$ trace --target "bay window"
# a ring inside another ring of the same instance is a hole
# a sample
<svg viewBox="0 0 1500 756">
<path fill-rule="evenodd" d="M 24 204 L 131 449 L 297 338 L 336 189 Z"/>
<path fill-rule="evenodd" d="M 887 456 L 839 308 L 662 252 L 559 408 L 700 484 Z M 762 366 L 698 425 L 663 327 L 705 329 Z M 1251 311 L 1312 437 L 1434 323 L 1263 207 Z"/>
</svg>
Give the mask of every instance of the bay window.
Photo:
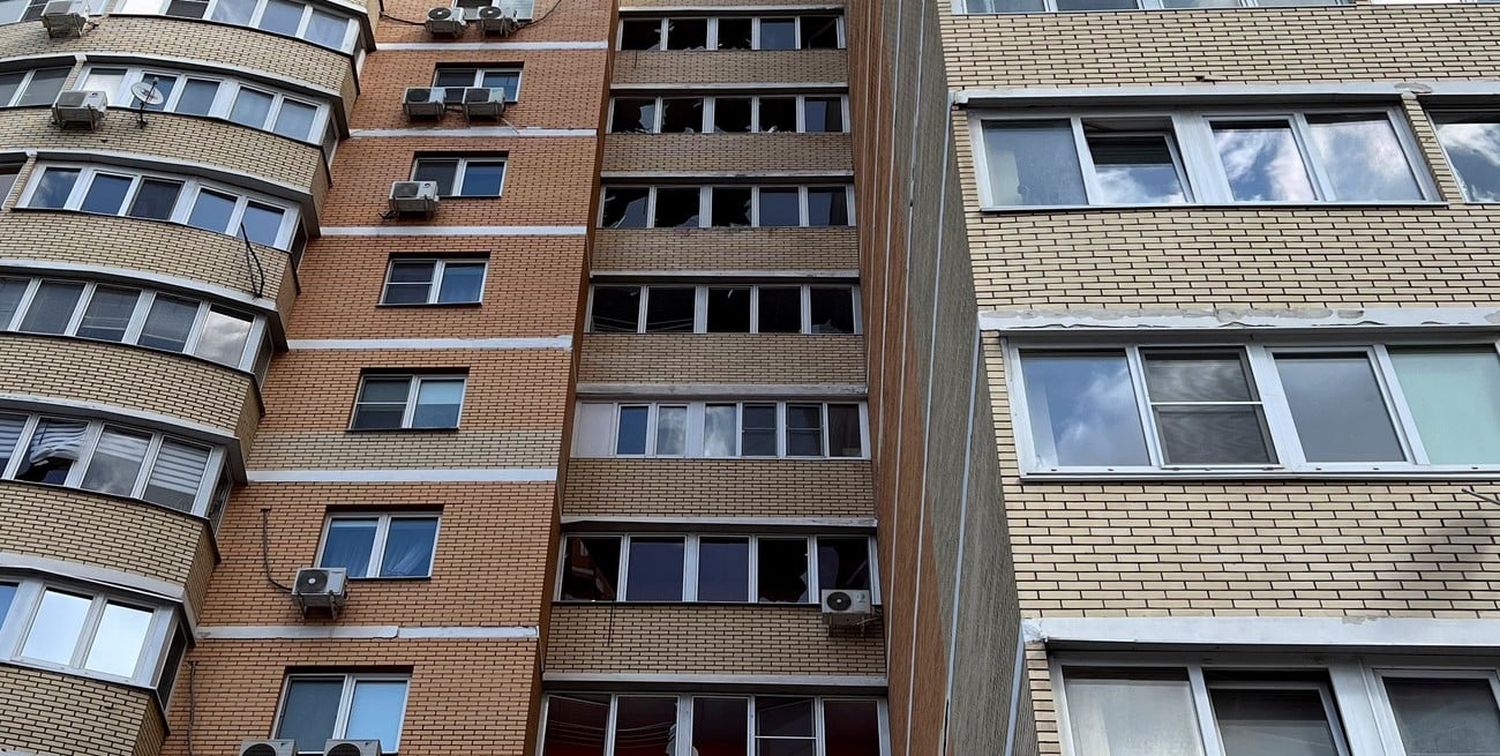
<svg viewBox="0 0 1500 756">
<path fill-rule="evenodd" d="M 863 402 L 768 400 L 760 401 L 700 401 L 580 402 L 576 420 L 574 455 L 580 457 L 624 457 L 863 458 L 866 452 L 865 409 Z"/>
<path fill-rule="evenodd" d="M 841 133 L 847 131 L 847 97 L 839 94 L 799 94 L 778 92 L 774 94 L 728 94 L 693 96 L 659 96 L 623 95 L 612 98 L 609 128 L 611 133 Z"/>
<path fill-rule="evenodd" d="M 720 228 L 749 227 L 843 227 L 852 225 L 853 207 L 853 189 L 846 185 L 732 185 L 724 186 L 604 186 L 599 219 L 601 228 Z"/>
<path fill-rule="evenodd" d="M 844 20 L 842 16 L 825 14 L 766 16 L 740 15 L 716 17 L 666 17 L 632 14 L 621 17 L 617 49 L 638 51 L 683 50 L 780 50 L 842 49 L 844 45 Z"/>
<path fill-rule="evenodd" d="M 318 144 L 331 119 L 330 105 L 313 98 L 291 94 L 273 86 L 227 76 L 181 69 L 104 66 L 88 66 L 83 72 L 75 89 L 104 91 L 111 105 L 137 110 L 143 106 L 130 90 L 135 84 L 150 83 L 163 97 L 162 103 L 144 106 L 146 110 L 214 118 L 273 133 L 310 144 Z"/>
<path fill-rule="evenodd" d="M 360 31 L 356 20 L 345 9 L 293 0 L 121 0 L 114 9 L 115 14 L 158 15 L 191 19 L 204 19 L 226 24 L 254 28 L 274 34 L 301 39 L 315 45 L 351 54 L 358 44 Z"/>
</svg>

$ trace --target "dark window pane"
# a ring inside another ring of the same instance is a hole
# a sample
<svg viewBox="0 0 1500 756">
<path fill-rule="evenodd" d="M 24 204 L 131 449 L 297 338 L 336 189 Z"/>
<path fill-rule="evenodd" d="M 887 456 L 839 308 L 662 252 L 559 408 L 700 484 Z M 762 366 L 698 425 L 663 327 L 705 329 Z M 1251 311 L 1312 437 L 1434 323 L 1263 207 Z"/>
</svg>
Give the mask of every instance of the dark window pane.
<svg viewBox="0 0 1500 756">
<path fill-rule="evenodd" d="M 752 46 L 752 18 L 718 18 L 717 43 L 718 49 L 726 49 L 749 50 Z"/>
<path fill-rule="evenodd" d="M 327 568 L 343 567 L 350 577 L 366 577 L 369 573 L 369 566 L 378 525 L 376 518 L 352 518 L 344 517 L 331 520 L 326 531 L 319 566 Z"/>
<path fill-rule="evenodd" d="M 1235 756 L 1274 753 L 1289 756 L 1337 756 L 1341 753 L 1335 741 L 1319 690 L 1294 690 L 1267 688 L 1245 688 L 1211 687 L 1209 691 L 1215 716 L 1227 756 Z"/>
<path fill-rule="evenodd" d="M 436 268 L 436 263 L 432 261 L 396 261 L 391 264 L 383 300 L 387 304 L 418 304 L 427 302 Z"/>
<path fill-rule="evenodd" d="M 813 227 L 836 226 L 848 226 L 850 222 L 845 187 L 814 187 L 808 189 L 808 225 Z"/>
<path fill-rule="evenodd" d="M 610 697 L 606 695 L 579 695 L 569 696 L 553 695 L 548 697 L 545 736 L 542 756 L 604 756 L 610 709 Z"/>
<path fill-rule="evenodd" d="M 656 202 L 654 212 L 654 226 L 658 228 L 695 228 L 699 226 L 700 192 L 699 188 L 658 188 L 656 192 Z"/>
<path fill-rule="evenodd" d="M 801 307 L 801 287 L 759 287 L 758 328 L 759 333 L 800 333 L 802 328 Z"/>
<path fill-rule="evenodd" d="M 694 287 L 671 287 L 653 286 L 648 288 L 646 327 L 646 332 L 663 332 L 670 331 L 691 332 L 693 328 L 696 293 Z"/>
<path fill-rule="evenodd" d="M 1213 405 L 1194 407 L 1168 405 L 1155 407 L 1166 464 L 1266 464 L 1274 461 L 1259 408 L 1251 406 Z"/>
<path fill-rule="evenodd" d="M 642 133 L 655 131 L 656 122 L 656 98 L 615 98 L 613 105 L 611 133 Z"/>
<path fill-rule="evenodd" d="M 772 404 L 744 404 L 742 410 L 742 419 L 740 455 L 745 456 L 775 456 L 777 451 L 776 406 Z"/>
<path fill-rule="evenodd" d="M 764 227 L 785 227 L 801 225 L 799 191 L 795 188 L 761 188 L 759 192 L 758 225 Z"/>
<path fill-rule="evenodd" d="M 733 288 L 712 288 L 708 289 L 707 331 L 711 333 L 748 333 L 750 329 L 750 302 L 752 290 L 748 287 L 737 287 Z"/>
<path fill-rule="evenodd" d="M 619 696 L 617 703 L 614 748 L 614 756 L 668 756 L 675 741 L 677 698 L 671 697 Z"/>
<path fill-rule="evenodd" d="M 863 457 L 863 446 L 859 404 L 827 404 L 829 431 L 829 457 Z"/>
<path fill-rule="evenodd" d="M 565 564 L 562 579 L 561 597 L 565 600 L 614 601 L 617 597 L 621 540 L 614 537 L 569 537 L 566 542 Z"/>
<path fill-rule="evenodd" d="M 19 89 L 21 84 L 25 77 L 25 72 L 14 72 L 16 73 L 0 74 L 0 107 L 10 106 L 12 101 Z M 8 0 L 11 2 L 18 2 L 21 0 Z"/>
<path fill-rule="evenodd" d="M 191 115 L 207 115 L 211 110 L 220 86 L 219 82 L 206 80 L 189 79 L 185 84 L 175 108 L 175 112 Z"/>
<path fill-rule="evenodd" d="M 843 116 L 841 99 L 837 97 L 809 97 L 804 98 L 804 131 L 812 133 L 838 133 L 843 131 Z"/>
<path fill-rule="evenodd" d="M 1349 354 L 1278 354 L 1275 360 L 1306 460 L 1317 462 L 1400 461 L 1405 457 L 1370 360 L 1364 353 Z"/>
<path fill-rule="evenodd" d="M 595 332 L 637 332 L 641 292 L 640 286 L 596 286 L 593 291 L 591 314 L 591 330 Z"/>
<path fill-rule="evenodd" d="M 274 101 L 274 96 L 269 93 L 245 88 L 241 88 L 238 92 L 228 117 L 231 122 L 257 129 L 264 127 Z"/>
<path fill-rule="evenodd" d="M 810 288 L 810 332 L 816 334 L 850 334 L 854 332 L 854 311 L 852 289 L 841 287 L 815 287 Z"/>
<path fill-rule="evenodd" d="M 208 466 L 210 452 L 208 448 L 167 439 L 162 444 L 142 495 L 144 499 L 185 512 L 191 511 L 196 500 Z"/>
<path fill-rule="evenodd" d="M 1152 402 L 1185 402 L 1250 401 L 1255 399 L 1240 351 L 1219 352 L 1147 353 L 1145 361 L 1147 383 Z"/>
<path fill-rule="evenodd" d="M 72 317 L 84 288 L 83 284 L 53 281 L 45 281 L 40 284 L 20 325 L 20 330 L 33 333 L 60 334 L 65 331 Z"/>
<path fill-rule="evenodd" d="M 797 132 L 797 101 L 795 97 L 760 97 L 759 102 L 759 132 Z"/>
<path fill-rule="evenodd" d="M 320 749 L 325 741 L 333 736 L 336 719 L 340 704 L 343 685 L 343 679 L 323 680 L 293 680 L 289 685 L 283 705 L 282 719 L 277 730 L 277 737 L 296 740 L 299 751 L 311 748 Z"/>
<path fill-rule="evenodd" d="M 60 209 L 64 207 L 81 171 L 77 169 L 49 168 L 45 169 L 29 202 L 29 207 L 48 209 Z"/>
<path fill-rule="evenodd" d="M 711 192 L 712 211 L 711 227 L 743 227 L 751 225 L 751 210 L 753 191 L 750 187 L 712 187 Z"/>
<path fill-rule="evenodd" d="M 16 474 L 17 480 L 61 485 L 65 482 L 72 467 L 80 458 L 83 439 L 88 425 L 83 422 L 52 419 L 42 419 L 38 424 Z"/>
<path fill-rule="evenodd" d="M 229 233 L 229 225 L 238 199 L 230 195 L 207 190 L 200 190 L 193 204 L 193 208 L 188 219 L 189 226 L 218 233 Z"/>
<path fill-rule="evenodd" d="M 302 4 L 285 0 L 268 0 L 259 23 L 259 28 L 271 32 L 288 35 L 294 35 L 300 24 L 303 8 Z"/>
<path fill-rule="evenodd" d="M 132 178 L 105 174 L 96 174 L 86 193 L 80 209 L 87 212 L 114 215 L 119 213 L 132 182 Z"/>
<path fill-rule="evenodd" d="M 276 246 L 280 238 L 281 229 L 285 216 L 284 210 L 254 202 L 248 202 L 241 220 L 241 226 L 236 232 L 242 232 L 249 241 L 268 246 Z"/>
<path fill-rule="evenodd" d="M 481 301 L 486 264 L 482 262 L 459 263 L 449 262 L 444 267 L 444 271 L 437 298 L 438 303 L 445 304 L 476 303 Z"/>
<path fill-rule="evenodd" d="M 401 428 L 404 419 L 407 401 L 411 390 L 411 378 L 366 378 L 362 382 L 352 427 L 358 430 Z"/>
<path fill-rule="evenodd" d="M 669 19 L 667 23 L 667 50 L 696 50 L 705 49 L 707 44 L 707 19 L 699 18 L 697 19 Z"/>
<path fill-rule="evenodd" d="M 838 33 L 838 16 L 833 16 L 801 16 L 802 33 L 801 48 L 806 49 L 836 49 L 840 48 Z"/>
<path fill-rule="evenodd" d="M 647 426 L 649 414 L 649 406 L 624 406 L 619 409 L 615 454 L 620 455 L 645 455 L 647 440 Z"/>
<path fill-rule="evenodd" d="M 1137 9 L 1136 0 L 1057 0 L 1057 7 L 1059 11 L 1091 11 L 1128 10 Z"/>
<path fill-rule="evenodd" d="M 1424 679 L 1388 677 L 1384 682 L 1405 751 L 1410 756 L 1477 756 L 1500 753 L 1500 714 L 1489 681 L 1480 679 Z"/>
<path fill-rule="evenodd" d="M 169 351 L 180 352 L 185 348 L 188 336 L 196 319 L 199 306 L 197 302 L 165 296 L 156 295 L 138 341 L 140 345 Z"/>
<path fill-rule="evenodd" d="M 822 404 L 788 404 L 786 408 L 787 435 L 786 442 L 786 454 L 790 456 L 823 457 L 822 412 Z"/>
<path fill-rule="evenodd" d="M 81 485 L 84 489 L 118 495 L 128 495 L 132 493 L 141 471 L 143 462 L 151 441 L 151 435 L 107 426 L 102 432 L 93 452 Z"/>
<path fill-rule="evenodd" d="M 693 738 L 692 749 L 697 756 L 747 756 L 746 752 L 748 731 L 747 700 L 738 698 L 716 698 L 694 697 L 692 727 Z"/>
<path fill-rule="evenodd" d="M 667 98 L 662 101 L 662 116 L 660 132 L 665 133 L 699 133 L 703 126 L 703 98 Z"/>
<path fill-rule="evenodd" d="M 51 104 L 61 91 L 64 82 L 71 70 L 69 67 L 39 69 L 33 72 L 32 79 L 16 104 L 22 106 Z"/>
<path fill-rule="evenodd" d="M 170 220 L 182 187 L 182 182 L 147 178 L 142 180 L 127 214 L 132 217 L 161 220 Z"/>
<path fill-rule="evenodd" d="M 497 197 L 501 195 L 505 165 L 503 161 L 470 161 L 465 165 L 464 177 L 458 194 L 467 197 Z"/>
<path fill-rule="evenodd" d="M 758 558 L 757 569 L 759 602 L 800 603 L 808 601 L 808 561 L 806 539 L 760 538 L 758 542 Z"/>
<path fill-rule="evenodd" d="M 19 305 L 20 300 L 29 287 L 30 283 L 29 279 L 3 278 L 0 282 L 0 329 L 8 328 L 11 321 Z"/>
<path fill-rule="evenodd" d="M 77 332 L 79 337 L 115 341 L 122 340 L 140 295 L 138 290 L 113 287 L 98 286 L 90 299 Z"/>
<path fill-rule="evenodd" d="M 601 226 L 607 228 L 643 228 L 647 227 L 649 189 L 634 187 L 612 187 L 603 191 Z"/>
<path fill-rule="evenodd" d="M 647 538 L 637 537 L 631 539 L 630 544 L 626 594 L 625 599 L 633 601 L 682 601 L 684 544 L 683 538 Z"/>
<path fill-rule="evenodd" d="M 454 184 L 458 167 L 458 159 L 422 159 L 417 161 L 413 173 L 413 181 L 433 181 L 437 183 L 438 193 L 445 196 L 451 196 L 454 191 Z"/>
<path fill-rule="evenodd" d="M 397 517 L 390 520 L 381 566 L 381 577 L 422 577 L 430 574 L 434 547 L 438 526 L 438 518 Z"/>
<path fill-rule="evenodd" d="M 759 50 L 785 50 L 796 49 L 796 21 L 792 18 L 761 18 L 760 27 Z"/>
<path fill-rule="evenodd" d="M 722 133 L 745 133 L 752 131 L 752 99 L 747 97 L 717 97 L 714 101 L 714 131 Z"/>
<path fill-rule="evenodd" d="M 0 415 L 0 471 L 4 470 L 9 463 L 14 453 L 22 431 L 27 420 L 26 416 L 20 415 Z M 3 612 L 0 612 L 0 618 L 3 618 Z"/>
<path fill-rule="evenodd" d="M 812 698 L 788 697 L 758 696 L 755 698 L 756 714 L 756 736 L 761 737 L 767 736 L 790 737 L 812 737 L 814 733 L 814 710 Z"/>
<path fill-rule="evenodd" d="M 656 50 L 661 48 L 661 19 L 630 19 L 622 20 L 621 50 Z"/>
<path fill-rule="evenodd" d="M 868 538 L 862 536 L 848 537 L 835 537 L 819 536 L 817 540 L 820 590 L 840 589 L 847 590 L 870 590 L 871 578 Z"/>
<path fill-rule="evenodd" d="M 874 700 L 825 700 L 823 708 L 825 756 L 873 756 L 881 753 L 878 708 Z"/>
<path fill-rule="evenodd" d="M 459 425 L 465 382 L 461 379 L 448 379 L 434 380 L 428 379 L 419 381 L 412 421 L 413 428 L 455 428 Z"/>
<path fill-rule="evenodd" d="M 743 602 L 748 600 L 749 558 L 749 541 L 745 538 L 704 536 L 699 539 L 697 600 L 705 601 Z"/>
</svg>

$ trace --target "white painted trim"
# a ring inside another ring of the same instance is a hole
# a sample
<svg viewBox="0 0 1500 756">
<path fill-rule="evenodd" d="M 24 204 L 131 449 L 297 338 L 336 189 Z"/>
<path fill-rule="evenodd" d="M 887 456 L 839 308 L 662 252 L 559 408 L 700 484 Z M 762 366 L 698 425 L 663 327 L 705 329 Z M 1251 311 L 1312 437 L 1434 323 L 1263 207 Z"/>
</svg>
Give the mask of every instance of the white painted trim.
<svg viewBox="0 0 1500 756">
<path fill-rule="evenodd" d="M 151 429 L 166 431 L 177 435 L 218 445 L 233 445 L 238 441 L 234 435 L 221 429 L 173 416 L 97 402 L 57 397 L 4 392 L 0 394 L 0 406 L 22 409 L 43 414 L 58 412 L 60 408 L 67 412 L 85 416 L 88 420 L 122 420 Z"/>
<path fill-rule="evenodd" d="M 36 556 L 9 552 L 0 552 L 0 571 L 15 570 L 41 573 L 91 584 L 139 593 L 183 604 L 186 596 L 184 585 L 107 568 Z"/>
<path fill-rule="evenodd" d="M 609 45 L 606 40 L 592 41 L 524 42 L 507 42 L 401 43 L 384 43 L 377 46 L 375 51 L 470 51 L 485 50 L 492 51 L 515 50 L 541 51 L 602 50 L 608 49 Z"/>
<path fill-rule="evenodd" d="M 669 398 L 685 397 L 704 398 L 727 397 L 748 399 L 767 397 L 785 398 L 822 397 L 865 397 L 868 393 L 867 384 L 727 384 L 701 383 L 577 383 L 575 392 L 579 398 L 615 397 L 646 397 Z"/>
<path fill-rule="evenodd" d="M 583 137 L 592 138 L 597 135 L 597 130 L 592 128 L 555 128 L 474 127 L 470 128 L 403 128 L 381 129 L 356 129 L 350 131 L 350 138 L 361 138 L 410 137 L 414 138 L 431 137 L 457 138 L 530 137 Z"/>
<path fill-rule="evenodd" d="M 136 282 L 153 287 L 211 296 L 260 310 L 268 315 L 277 313 L 275 300 L 266 297 L 256 298 L 244 292 L 210 283 L 142 270 L 48 260 L 44 261 L 9 258 L 0 258 L 0 270 L 23 270 L 32 275 L 50 277 L 70 273 L 88 277 L 104 276 L 121 281 Z"/>
<path fill-rule="evenodd" d="M 555 337 L 468 339 L 462 338 L 365 339 L 334 339 L 288 340 L 289 350 L 433 350 L 462 349 L 477 350 L 570 349 L 572 340 L 569 334 Z"/>
<path fill-rule="evenodd" d="M 252 483 L 272 483 L 295 482 L 320 483 L 429 483 L 452 482 L 555 482 L 556 468 L 511 468 L 396 468 L 374 469 L 264 469 L 247 471 L 247 480 Z"/>
<path fill-rule="evenodd" d="M 885 688 L 888 682 L 885 675 L 847 676 L 821 675 L 756 675 L 677 673 L 600 673 L 578 672 L 543 672 L 543 680 L 550 684 L 612 684 L 619 685 L 642 684 L 664 684 L 678 686 L 687 691 L 697 686 L 723 685 L 781 687 L 824 687 Z"/>
<path fill-rule="evenodd" d="M 1500 619 L 1432 619 L 1373 617 L 1144 617 L 1136 618 L 1035 618 L 1022 621 L 1027 642 L 1040 642 L 1052 646 L 1104 645 L 1223 646 L 1284 646 L 1302 649 L 1355 647 L 1402 651 L 1466 648 L 1494 650 L 1500 647 Z"/>
<path fill-rule="evenodd" d="M 484 626 L 407 627 L 393 625 L 355 625 L 333 626 L 279 625 L 226 625 L 198 627 L 196 637 L 200 640 L 332 639 L 534 639 L 540 636 L 537 626 L 488 627 Z"/>
<path fill-rule="evenodd" d="M 1012 334 L 1030 332 L 1098 332 L 1143 331 L 1167 329 L 1178 331 L 1273 329 L 1296 329 L 1319 330 L 1337 329 L 1460 328 L 1500 329 L 1500 308 L 1372 308 L 1271 310 L 1250 308 L 1180 309 L 1154 308 L 1150 309 L 1041 310 L 1000 310 L 982 311 L 979 316 L 981 330 Z"/>
<path fill-rule="evenodd" d="M 1067 106 L 1083 103 L 1117 103 L 1123 100 L 1146 99 L 1156 102 L 1167 100 L 1178 102 L 1207 101 L 1220 104 L 1235 102 L 1284 102 L 1310 98 L 1319 104 L 1330 105 L 1345 99 L 1398 99 L 1402 93 L 1429 86 L 1395 82 L 1328 82 L 1308 84 L 1267 84 L 1263 85 L 1219 84 L 1051 87 L 978 88 L 957 91 L 954 101 L 958 107 L 1012 107 L 1048 104 Z M 1500 84 L 1475 82 L 1470 94 L 1500 94 Z"/>
<path fill-rule="evenodd" d="M 674 82 L 642 83 L 619 83 L 610 85 L 611 92 L 696 91 L 715 92 L 719 91 L 754 92 L 789 90 L 800 92 L 807 91 L 821 94 L 823 90 L 848 90 L 848 81 L 830 81 L 828 82 L 783 82 L 769 83 L 747 82 L 678 83 Z M 827 92 L 843 94 L 847 92 Z"/>
<path fill-rule="evenodd" d="M 565 526 L 587 524 L 592 526 L 628 528 L 632 526 L 653 525 L 666 525 L 685 532 L 696 532 L 705 526 L 743 528 L 753 530 L 781 528 L 813 528 L 821 530 L 854 530 L 871 531 L 877 527 L 877 519 L 873 517 L 725 517 L 703 516 L 633 516 L 581 515 L 560 517 L 560 523 Z"/>
<path fill-rule="evenodd" d="M 323 236 L 413 237 L 434 236 L 459 236 L 463 237 L 484 236 L 579 236 L 587 234 L 587 227 L 583 226 L 442 226 L 413 225 L 407 226 L 325 226 L 320 229 Z"/>
<path fill-rule="evenodd" d="M 600 179 L 606 181 L 677 181 L 690 182 L 702 179 L 747 179 L 758 184 L 765 183 L 765 179 L 793 179 L 815 183 L 852 179 L 853 170 L 833 171 L 821 171 L 775 171 L 747 173 L 742 171 L 695 171 L 691 172 L 671 171 L 604 171 L 600 173 Z"/>
</svg>

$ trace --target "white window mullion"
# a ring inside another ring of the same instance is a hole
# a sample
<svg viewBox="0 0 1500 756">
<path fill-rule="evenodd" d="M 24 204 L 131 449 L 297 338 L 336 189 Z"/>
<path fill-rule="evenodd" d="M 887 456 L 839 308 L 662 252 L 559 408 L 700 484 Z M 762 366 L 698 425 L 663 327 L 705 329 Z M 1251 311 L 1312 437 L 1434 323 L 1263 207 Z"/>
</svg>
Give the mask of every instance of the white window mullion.
<svg viewBox="0 0 1500 756">
<path fill-rule="evenodd" d="M 799 286 L 800 321 L 799 332 L 805 335 L 811 333 L 811 286 L 807 285 Z"/>
<path fill-rule="evenodd" d="M 1162 468 L 1164 458 L 1155 425 L 1154 418 L 1146 388 L 1144 364 L 1137 346 L 1126 347 L 1126 357 L 1141 424 L 1150 458 L 1151 466 Z"/>
<path fill-rule="evenodd" d="M 1086 194 L 1086 204 L 1092 204 L 1102 202 L 1102 192 L 1096 175 L 1093 161 L 1087 142 L 1081 118 L 1072 116 L 1069 120 L 1073 135 L 1075 149 L 1081 172 Z"/>
<path fill-rule="evenodd" d="M 371 552 L 366 564 L 366 573 L 362 577 L 376 578 L 380 576 L 383 566 L 383 557 L 392 517 L 388 514 L 381 514 L 376 521 L 376 529 L 371 545 Z"/>
<path fill-rule="evenodd" d="M 9 461 L 4 472 L 4 478 L 13 479 L 19 471 L 20 466 L 23 462 L 31 441 L 40 422 L 40 415 L 32 414 L 26 418 L 16 444 L 16 448 Z"/>
<path fill-rule="evenodd" d="M 104 596 L 94 595 L 91 599 L 91 603 L 81 627 L 72 656 L 66 666 L 75 669 L 83 669 L 94 635 L 96 634 L 108 601 Z"/>
<path fill-rule="evenodd" d="M 699 209 L 698 216 L 698 228 L 707 228 L 711 226 L 711 218 L 713 187 L 703 186 L 698 188 Z"/>
<path fill-rule="evenodd" d="M 1275 362 L 1275 356 L 1262 345 L 1248 345 L 1247 350 L 1247 362 L 1251 380 L 1259 396 L 1275 455 L 1285 467 L 1299 467 L 1306 464 L 1305 452 L 1302 447 L 1293 416 Z"/>
<path fill-rule="evenodd" d="M 408 379 L 408 389 L 401 424 L 401 428 L 408 429 L 412 426 L 416 404 L 416 399 L 419 391 L 421 378 L 414 376 Z"/>
<path fill-rule="evenodd" d="M 142 498 L 150 477 L 150 472 L 159 457 L 161 448 L 164 442 L 164 436 L 160 434 L 152 434 L 142 461 L 141 468 L 133 485 L 131 494 L 132 498 Z"/>
<path fill-rule="evenodd" d="M 610 694 L 610 703 L 606 726 L 604 756 L 614 756 L 615 752 L 616 738 L 616 733 L 618 714 L 618 695 Z"/>
<path fill-rule="evenodd" d="M 700 543 L 698 534 L 687 534 L 684 539 L 684 568 L 682 598 L 684 602 L 695 602 L 697 598 L 697 581 L 699 566 L 699 547 Z"/>
<path fill-rule="evenodd" d="M 1172 127 L 1183 156 L 1184 168 L 1193 192 L 1195 202 L 1202 204 L 1225 204 L 1233 201 L 1227 177 L 1214 142 L 1211 123 L 1200 114 L 1183 111 L 1171 114 Z"/>
<path fill-rule="evenodd" d="M 27 287 L 18 301 L 16 309 L 11 318 L 5 325 L 6 330 L 17 330 L 34 300 L 37 292 L 42 282 L 42 278 L 31 278 L 28 283 Z"/>
<path fill-rule="evenodd" d="M 1213 713 L 1211 701 L 1204 678 L 1201 663 L 1189 663 L 1187 668 L 1195 713 L 1206 756 L 1226 756 L 1224 748 Z"/>
<path fill-rule="evenodd" d="M 750 535 L 747 540 L 747 567 L 748 571 L 747 602 L 752 604 L 759 603 L 758 568 L 758 557 L 759 551 L 758 536 Z"/>
<path fill-rule="evenodd" d="M 632 535 L 624 534 L 619 537 L 620 549 L 620 555 L 618 565 L 619 571 L 617 597 L 618 601 L 629 601 L 628 588 L 629 582 L 628 578 Z"/>
<path fill-rule="evenodd" d="M 80 441 L 77 460 L 70 468 L 63 485 L 72 488 L 80 488 L 86 468 L 87 468 L 98 445 L 104 426 L 103 421 L 96 421 L 88 423 L 83 437 Z"/>
<path fill-rule="evenodd" d="M 1428 465 L 1430 461 L 1424 446 L 1414 418 L 1397 375 L 1387 347 L 1383 344 L 1375 344 L 1372 348 L 1375 371 L 1380 382 L 1385 389 L 1394 415 L 1393 420 L 1398 434 L 1403 440 L 1413 464 Z"/>
<path fill-rule="evenodd" d="M 352 708 L 352 701 L 355 687 L 357 683 L 355 677 L 351 675 L 344 675 L 340 698 L 335 720 L 334 737 L 341 738 L 346 736 L 348 722 Z"/>
<path fill-rule="evenodd" d="M 1289 118 L 1295 141 L 1316 189 L 1319 201 L 1326 202 L 1338 200 L 1334 187 L 1322 163 L 1322 156 L 1313 146 L 1310 127 L 1303 112 L 1293 112 Z"/>
<path fill-rule="evenodd" d="M 816 536 L 808 536 L 806 549 L 808 562 L 807 566 L 809 602 L 817 604 L 821 603 L 821 591 L 823 587 L 821 579 L 817 549 L 818 545 Z"/>
<path fill-rule="evenodd" d="M 694 300 L 693 333 L 707 333 L 707 328 L 709 293 L 709 288 L 706 284 L 694 287 L 695 296 Z"/>
<path fill-rule="evenodd" d="M 63 330 L 63 335 L 75 336 L 97 288 L 98 284 L 94 282 L 86 282 L 83 287 Z"/>
</svg>

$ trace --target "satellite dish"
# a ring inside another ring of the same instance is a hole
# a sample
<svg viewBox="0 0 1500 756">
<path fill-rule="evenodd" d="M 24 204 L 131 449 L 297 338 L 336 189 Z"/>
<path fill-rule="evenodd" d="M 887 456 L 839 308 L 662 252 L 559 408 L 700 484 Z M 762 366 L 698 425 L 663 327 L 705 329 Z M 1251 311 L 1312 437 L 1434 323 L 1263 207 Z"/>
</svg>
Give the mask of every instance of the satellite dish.
<svg viewBox="0 0 1500 756">
<path fill-rule="evenodd" d="M 165 102 L 165 97 L 156 86 L 156 79 L 139 82 L 130 87 L 130 91 L 136 100 L 141 103 L 143 107 L 160 105 Z"/>
</svg>

